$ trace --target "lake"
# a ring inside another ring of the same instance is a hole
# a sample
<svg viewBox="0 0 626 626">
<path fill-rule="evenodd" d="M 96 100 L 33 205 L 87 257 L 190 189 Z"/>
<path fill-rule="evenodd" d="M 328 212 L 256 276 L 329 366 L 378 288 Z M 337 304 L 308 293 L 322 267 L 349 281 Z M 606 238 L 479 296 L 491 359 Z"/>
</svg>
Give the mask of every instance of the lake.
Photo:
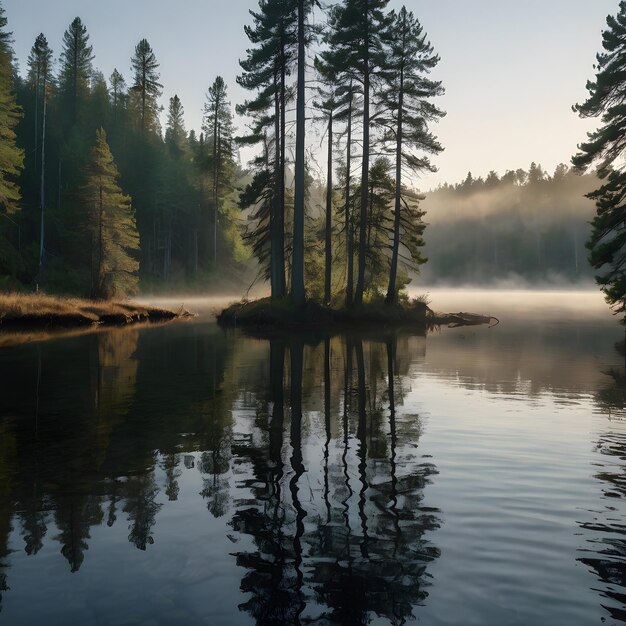
<svg viewBox="0 0 626 626">
<path fill-rule="evenodd" d="M 431 290 L 434 309 L 488 313 L 500 318 L 499 326 L 445 329 L 423 336 L 384 331 L 338 336 L 277 334 L 261 340 L 218 328 L 208 313 L 212 302 L 184 302 L 205 314 L 192 321 L 145 328 L 114 329 L 0 348 L 0 624 L 92 625 L 401 624 L 626 624 L 626 389 L 623 348 L 624 331 L 596 292 L 491 292 Z"/>
</svg>

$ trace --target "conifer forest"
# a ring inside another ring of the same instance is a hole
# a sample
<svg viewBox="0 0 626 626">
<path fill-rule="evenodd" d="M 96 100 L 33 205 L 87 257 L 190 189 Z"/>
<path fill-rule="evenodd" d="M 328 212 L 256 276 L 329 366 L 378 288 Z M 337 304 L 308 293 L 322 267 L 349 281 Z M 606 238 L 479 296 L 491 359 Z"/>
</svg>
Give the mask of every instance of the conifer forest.
<svg viewBox="0 0 626 626">
<path fill-rule="evenodd" d="M 249 93 L 245 101 L 233 103 L 223 77 L 208 77 L 201 129 L 186 129 L 184 102 L 161 83 L 159 53 L 143 38 L 133 47 L 127 68 L 99 69 L 86 24 L 78 16 L 68 25 L 61 41 L 49 41 L 44 32 L 36 37 L 27 60 L 19 67 L 13 53 L 11 28 L 3 11 L 0 24 L 3 155 L 0 236 L 0 288 L 99 297 L 144 293 L 240 291 L 267 286 L 274 298 L 289 297 L 350 305 L 375 296 L 391 302 L 423 271 L 427 284 L 492 284 L 500 280 L 585 282 L 594 276 L 586 262 L 591 202 L 582 197 L 595 187 L 594 172 L 581 177 L 563 163 L 551 174 L 538 165 L 440 184 L 434 189 L 420 189 L 420 175 L 437 170 L 437 157 L 445 148 L 437 138 L 437 123 L 445 114 L 439 103 L 446 87 L 437 78 L 438 52 L 418 18 L 409 9 L 389 10 L 386 1 L 347 2 L 328 7 L 292 0 L 263 0 L 250 13 L 237 83 Z M 253 148 L 253 158 L 243 163 L 240 152 Z M 315 131 L 323 140 L 309 140 Z"/>
</svg>

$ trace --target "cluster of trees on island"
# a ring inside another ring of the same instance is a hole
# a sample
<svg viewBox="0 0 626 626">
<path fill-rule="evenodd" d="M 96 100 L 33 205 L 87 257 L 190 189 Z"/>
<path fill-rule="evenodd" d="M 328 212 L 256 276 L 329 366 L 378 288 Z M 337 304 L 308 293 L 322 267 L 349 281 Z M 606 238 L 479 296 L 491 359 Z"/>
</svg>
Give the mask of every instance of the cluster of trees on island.
<svg viewBox="0 0 626 626">
<path fill-rule="evenodd" d="M 249 282 L 251 266 L 270 284 L 272 297 L 301 304 L 306 297 L 350 306 L 376 294 L 392 303 L 428 257 L 427 282 L 484 282 L 513 275 L 531 281 L 557 277 L 575 280 L 590 278 L 585 241 L 610 303 L 624 302 L 622 211 L 623 174 L 619 162 L 622 152 L 619 63 L 626 53 L 619 37 L 626 23 L 624 2 L 617 17 L 609 17 L 595 82 L 590 82 L 590 99 L 575 109 L 587 117 L 604 115 L 603 125 L 582 147 L 572 170 L 562 164 L 549 176 L 537 166 L 441 186 L 425 198 L 414 186 L 415 174 L 436 169 L 430 159 L 443 149 L 430 129 L 445 113 L 435 104 L 443 85 L 429 76 L 439 59 L 418 20 L 405 8 L 389 12 L 386 0 L 345 0 L 324 10 L 324 21 L 310 19 L 317 3 L 310 0 L 261 0 L 245 30 L 249 43 L 237 82 L 252 95 L 235 109 L 247 128 L 237 134 L 226 83 L 216 76 L 208 90 L 201 132 L 185 130 L 183 105 L 177 95 L 170 96 L 163 129 L 159 62 L 148 41 L 142 38 L 133 51 L 129 81 L 115 68 L 107 79 L 96 68 L 86 26 L 76 17 L 65 32 L 57 63 L 44 33 L 35 38 L 23 75 L 19 73 L 5 13 L 0 9 L 0 287 L 48 290 L 105 297 L 161 287 L 196 288 Z M 313 147 L 305 144 L 314 127 L 323 134 L 327 148 L 325 174 L 315 177 Z M 245 170 L 239 162 L 239 146 L 255 146 L 257 155 Z M 580 198 L 586 194 L 598 205 L 598 216 L 590 229 L 590 202 Z M 595 171 L 606 183 L 597 190 Z M 424 241 L 426 210 L 430 226 Z M 306 63 L 315 51 L 313 69 Z"/>
</svg>

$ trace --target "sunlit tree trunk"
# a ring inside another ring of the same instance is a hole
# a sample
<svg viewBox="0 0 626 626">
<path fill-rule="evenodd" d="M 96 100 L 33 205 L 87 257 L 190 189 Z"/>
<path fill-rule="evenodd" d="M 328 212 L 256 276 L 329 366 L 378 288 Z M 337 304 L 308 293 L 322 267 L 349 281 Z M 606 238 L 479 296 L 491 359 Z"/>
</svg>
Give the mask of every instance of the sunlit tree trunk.
<svg viewBox="0 0 626 626">
<path fill-rule="evenodd" d="M 295 165 L 294 224 L 292 252 L 292 269 L 291 290 L 292 302 L 299 307 L 305 303 L 304 268 L 304 219 L 305 155 L 305 30 L 304 26 L 305 18 L 304 0 L 298 0 L 298 55 L 297 78 L 296 144 Z"/>
<path fill-rule="evenodd" d="M 328 125 L 328 145 L 327 168 L 326 214 L 325 218 L 325 279 L 324 304 L 330 304 L 331 298 L 332 257 L 332 243 L 331 239 L 332 231 L 332 192 L 333 180 L 332 171 L 333 161 L 332 157 L 333 137 L 333 112 L 330 110 Z"/>
</svg>

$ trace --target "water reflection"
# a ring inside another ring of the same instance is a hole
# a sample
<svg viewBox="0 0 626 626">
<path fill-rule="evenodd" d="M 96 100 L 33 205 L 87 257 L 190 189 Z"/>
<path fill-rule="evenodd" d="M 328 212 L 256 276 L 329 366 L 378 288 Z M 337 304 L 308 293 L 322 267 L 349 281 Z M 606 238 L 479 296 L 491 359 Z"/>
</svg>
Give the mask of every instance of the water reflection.
<svg viewBox="0 0 626 626">
<path fill-rule="evenodd" d="M 435 467 L 418 461 L 419 415 L 396 415 L 408 369 L 407 347 L 420 339 L 401 338 L 404 357 L 397 358 L 397 338 L 274 338 L 267 342 L 228 336 L 199 326 L 144 334 L 136 330 L 103 333 L 7 349 L 0 360 L 0 376 L 4 383 L 0 431 L 0 592 L 9 592 L 11 562 L 18 560 L 17 535 L 28 558 L 36 556 L 47 542 L 56 545 L 70 572 L 78 574 L 89 556 L 90 543 L 106 541 L 96 527 L 125 528 L 128 545 L 145 552 L 159 542 L 160 520 L 165 509 L 180 504 L 181 485 L 190 471 L 200 473 L 201 487 L 197 492 L 212 517 L 228 519 L 230 543 L 248 535 L 255 549 L 235 552 L 236 565 L 242 569 L 241 589 L 249 598 L 238 607 L 259 623 L 298 623 L 313 616 L 339 622 L 365 623 L 374 613 L 400 624 L 426 596 L 426 565 L 440 553 L 423 536 L 440 525 L 439 512 L 421 507 L 422 493 Z"/>
<path fill-rule="evenodd" d="M 256 408 L 258 432 L 253 433 L 252 441 L 236 453 L 247 465 L 243 482 L 251 496 L 236 511 L 231 522 L 234 529 L 253 538 L 254 550 L 237 553 L 237 564 L 246 570 L 241 588 L 253 596 L 239 607 L 261 624 L 295 624 L 319 620 L 329 623 L 367 624 L 375 614 L 393 624 L 404 623 L 427 596 L 427 566 L 440 552 L 424 535 L 440 525 L 439 511 L 422 506 L 423 490 L 436 468 L 415 458 L 419 440 L 419 415 L 401 416 L 404 428 L 399 432 L 395 405 L 402 402 L 401 386 L 394 383 L 407 372 L 398 372 L 394 336 L 378 341 L 349 338 L 345 343 L 326 339 L 316 346 L 306 346 L 298 339 L 288 342 L 288 364 L 285 368 L 285 344 L 272 340 L 270 350 L 275 360 L 274 372 L 288 371 L 286 390 L 289 398 L 289 446 L 284 444 L 282 399 L 286 391 L 278 380 L 270 388 L 271 417 L 266 428 L 267 399 L 259 397 Z M 321 383 L 303 395 L 303 378 Z M 323 405 L 316 411 L 313 405 L 323 397 Z M 269 433 L 269 447 L 264 434 Z"/>
<path fill-rule="evenodd" d="M 579 551 L 582 555 L 577 560 L 587 566 L 594 576 L 603 607 L 616 622 L 626 623 L 626 526 L 621 512 L 626 495 L 626 433 L 617 429 L 603 431 L 597 444 L 598 460 L 595 464 L 594 477 L 600 482 L 602 494 L 599 507 L 593 511 L 592 519 L 579 523 L 586 539 L 584 547 Z M 604 371 L 608 382 L 595 394 L 598 408 L 614 420 L 623 421 L 626 404 L 626 373 L 617 366 Z M 615 343 L 615 352 L 624 358 L 624 342 Z"/>
<path fill-rule="evenodd" d="M 431 499 L 432 491 L 451 469 L 445 446 L 432 458 L 425 453 L 423 436 L 442 416 L 421 410 L 433 388 L 478 390 L 501 401 L 502 412 L 510 410 L 511 393 L 536 403 L 548 391 L 618 418 L 624 413 L 625 378 L 615 366 L 612 379 L 603 376 L 608 360 L 588 356 L 603 334 L 588 328 L 572 338 L 567 332 L 552 334 L 541 355 L 533 353 L 540 339 L 504 333 L 470 331 L 428 338 L 398 334 L 298 337 L 282 335 L 263 340 L 223 333 L 209 323 L 147 329 L 122 329 L 0 350 L 0 608 L 12 624 L 36 623 L 55 613 L 50 623 L 68 623 L 71 609 L 57 599 L 81 586 L 83 607 L 72 620 L 82 624 L 96 615 L 101 622 L 152 623 L 365 624 L 373 622 L 403 624 L 438 612 L 432 603 L 455 595 L 447 580 L 436 575 L 447 560 L 459 559 L 460 549 L 448 530 L 452 501 Z M 587 570 L 583 591 L 592 590 L 596 613 L 626 622 L 626 550 L 622 504 L 625 495 L 626 436 L 604 421 L 593 474 L 602 488 L 597 500 L 579 503 L 580 519 L 568 518 L 570 534 L 578 527 L 582 537 L 571 553 Z M 466 485 L 494 468 L 475 455 L 480 450 L 470 436 L 459 454 L 467 464 Z M 505 556 L 517 540 L 515 528 L 502 527 L 490 549 Z M 139 601 L 130 591 L 139 579 L 147 599 Z M 170 596 L 182 599 L 170 615 L 164 608 Z M 474 615 L 488 610 L 475 596 Z M 482 501 L 477 501 L 471 515 L 480 520 Z M 462 502 L 464 494 L 458 487 L 448 493 Z M 487 494 L 485 510 L 495 509 Z"/>
</svg>

